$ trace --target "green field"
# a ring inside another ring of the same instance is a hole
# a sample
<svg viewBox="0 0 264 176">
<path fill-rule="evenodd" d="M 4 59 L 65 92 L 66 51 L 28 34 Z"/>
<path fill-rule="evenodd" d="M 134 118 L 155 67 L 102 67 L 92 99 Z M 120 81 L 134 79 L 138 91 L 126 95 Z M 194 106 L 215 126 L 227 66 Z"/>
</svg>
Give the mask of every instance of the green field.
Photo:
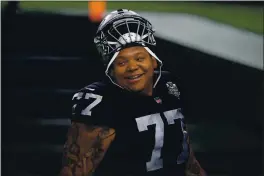
<svg viewBox="0 0 264 176">
<path fill-rule="evenodd" d="M 193 14 L 205 17 L 223 23 L 229 24 L 233 26 L 238 28 L 242 28 L 253 32 L 262 34 L 264 33 L 263 26 L 263 7 L 249 7 L 231 4 L 230 5 L 222 4 L 199 2 L 163 2 L 159 1 L 151 2 L 143 2 L 139 1 L 135 2 L 126 1 L 128 2 L 112 1 L 107 2 L 107 9 L 110 10 L 121 8 L 126 8 L 137 11 L 167 12 L 176 13 L 184 13 Z M 23 9 L 34 9 L 55 11 L 59 9 L 66 8 L 80 9 L 81 10 L 87 9 L 87 2 L 81 1 L 77 2 L 71 1 L 34 1 L 36 2 L 28 1 L 21 1 L 19 6 Z"/>
</svg>

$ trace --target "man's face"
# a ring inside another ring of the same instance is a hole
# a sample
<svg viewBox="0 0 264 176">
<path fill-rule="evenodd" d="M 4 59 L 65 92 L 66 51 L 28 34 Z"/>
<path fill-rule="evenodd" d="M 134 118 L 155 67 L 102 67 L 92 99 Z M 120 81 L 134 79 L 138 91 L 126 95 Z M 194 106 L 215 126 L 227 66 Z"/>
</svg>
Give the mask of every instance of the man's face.
<svg viewBox="0 0 264 176">
<path fill-rule="evenodd" d="M 154 69 L 157 68 L 157 63 L 156 59 L 151 56 L 150 55 L 144 47 L 138 46 L 134 46 L 136 47 L 131 47 L 121 50 L 113 63 L 112 75 L 117 83 L 118 84 L 128 90 L 135 92 L 139 92 L 148 95 L 152 95 L 153 79 Z"/>
</svg>

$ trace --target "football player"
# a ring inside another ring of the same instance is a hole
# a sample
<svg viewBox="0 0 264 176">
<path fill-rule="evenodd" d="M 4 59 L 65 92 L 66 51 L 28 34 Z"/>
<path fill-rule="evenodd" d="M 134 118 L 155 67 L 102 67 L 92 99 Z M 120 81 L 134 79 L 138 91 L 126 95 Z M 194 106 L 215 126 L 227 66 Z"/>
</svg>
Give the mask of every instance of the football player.
<svg viewBox="0 0 264 176">
<path fill-rule="evenodd" d="M 62 176 L 89 176 L 93 174 L 96 176 L 205 176 L 205 172 L 195 158 L 189 142 L 189 138 L 182 111 L 182 104 L 179 90 L 175 81 L 168 72 L 161 72 L 162 62 L 155 54 L 154 51 L 156 44 L 154 36 L 154 31 L 150 22 L 146 19 L 134 12 L 126 9 L 121 9 L 112 12 L 105 17 L 101 23 L 96 34 L 94 41 L 105 65 L 105 69 L 106 79 L 100 82 L 93 83 L 83 88 L 74 94 L 73 98 L 72 121 L 64 147 L 63 164 L 60 174 Z"/>
</svg>

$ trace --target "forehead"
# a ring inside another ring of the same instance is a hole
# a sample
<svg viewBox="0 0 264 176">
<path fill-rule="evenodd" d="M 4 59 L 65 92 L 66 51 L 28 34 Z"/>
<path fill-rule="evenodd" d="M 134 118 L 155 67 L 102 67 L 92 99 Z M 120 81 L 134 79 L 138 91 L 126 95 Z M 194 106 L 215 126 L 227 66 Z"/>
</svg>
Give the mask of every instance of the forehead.
<svg viewBox="0 0 264 176">
<path fill-rule="evenodd" d="M 121 50 L 118 55 L 117 58 L 120 57 L 131 57 L 135 56 L 139 54 L 148 54 L 148 52 L 144 47 L 140 46 L 132 46 L 134 47 L 129 47 Z"/>
</svg>

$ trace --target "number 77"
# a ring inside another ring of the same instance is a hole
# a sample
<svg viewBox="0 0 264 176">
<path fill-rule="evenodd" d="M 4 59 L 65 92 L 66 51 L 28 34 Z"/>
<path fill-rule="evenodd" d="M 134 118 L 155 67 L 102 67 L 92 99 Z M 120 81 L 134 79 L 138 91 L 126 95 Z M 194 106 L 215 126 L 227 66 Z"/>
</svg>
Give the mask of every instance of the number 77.
<svg viewBox="0 0 264 176">
<path fill-rule="evenodd" d="M 81 112 L 82 115 L 87 115 L 91 116 L 92 111 L 91 113 L 92 108 L 93 108 L 101 102 L 103 97 L 99 95 L 91 93 L 85 93 L 85 97 L 83 98 L 88 99 L 92 98 L 95 99 L 95 100 L 84 109 Z M 81 92 L 74 94 L 74 95 L 72 99 L 73 100 L 75 99 L 80 100 L 83 96 L 84 93 L 82 92 Z M 74 108 L 78 105 L 76 104 L 72 106 L 74 107 L 72 108 Z"/>
<path fill-rule="evenodd" d="M 157 114 L 153 114 L 137 118 L 136 119 L 137 125 L 139 132 L 145 131 L 148 130 L 148 126 L 151 125 L 155 124 L 155 145 L 153 150 L 152 153 L 150 161 L 146 162 L 146 167 L 147 171 L 153 171 L 158 169 L 163 168 L 163 161 L 161 157 L 161 150 L 163 146 L 164 138 L 164 123 L 159 113 L 155 113 Z M 184 162 L 187 159 L 188 155 L 188 147 L 186 139 L 187 137 L 187 132 L 183 129 L 184 123 L 183 125 L 182 119 L 184 118 L 179 109 L 176 109 L 164 112 L 164 115 L 169 125 L 174 124 L 176 119 L 181 119 L 181 127 L 184 135 L 183 138 L 183 145 L 182 143 L 183 150 L 179 156 L 176 163 L 180 164 Z"/>
</svg>

